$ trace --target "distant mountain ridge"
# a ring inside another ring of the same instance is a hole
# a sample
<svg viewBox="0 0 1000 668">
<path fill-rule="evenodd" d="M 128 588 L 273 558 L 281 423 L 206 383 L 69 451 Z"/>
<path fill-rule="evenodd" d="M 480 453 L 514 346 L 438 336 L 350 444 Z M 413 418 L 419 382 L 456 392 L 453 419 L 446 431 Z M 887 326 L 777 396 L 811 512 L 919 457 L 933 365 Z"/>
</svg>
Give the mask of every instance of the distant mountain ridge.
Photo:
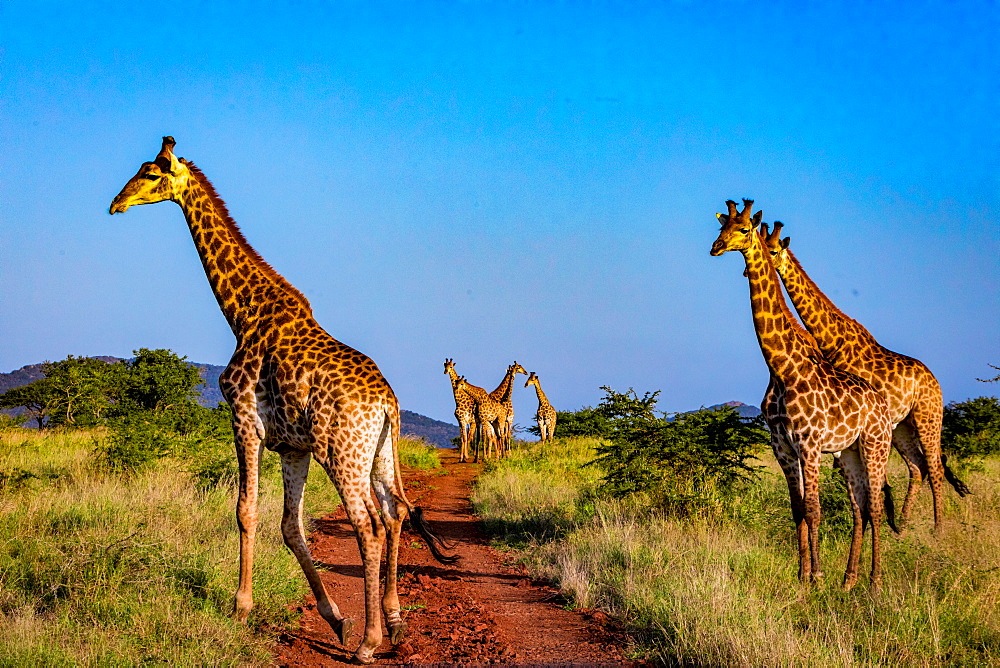
<svg viewBox="0 0 1000 668">
<path fill-rule="evenodd" d="M 406 410 L 400 410 L 401 434 L 419 437 L 439 447 L 452 447 L 451 439 L 459 436 L 458 426 L 437 420 Z M 199 404 L 208 407 L 213 407 L 224 400 L 219 385 L 219 376 L 226 367 L 218 365 L 190 362 L 192 366 L 196 367 L 205 382 L 204 386 L 199 387 Z M 28 365 L 8 373 L 0 373 L 0 393 L 44 378 L 42 363 Z M 107 356 L 95 356 L 94 358 L 112 364 L 122 361 L 122 358 Z"/>
<path fill-rule="evenodd" d="M 735 409 L 741 418 L 753 418 L 762 414 L 762 411 L 756 406 L 748 405 L 742 402 L 736 401 L 729 401 L 722 403 L 707 407 L 710 410 L 716 410 L 723 407 L 730 407 Z"/>
</svg>

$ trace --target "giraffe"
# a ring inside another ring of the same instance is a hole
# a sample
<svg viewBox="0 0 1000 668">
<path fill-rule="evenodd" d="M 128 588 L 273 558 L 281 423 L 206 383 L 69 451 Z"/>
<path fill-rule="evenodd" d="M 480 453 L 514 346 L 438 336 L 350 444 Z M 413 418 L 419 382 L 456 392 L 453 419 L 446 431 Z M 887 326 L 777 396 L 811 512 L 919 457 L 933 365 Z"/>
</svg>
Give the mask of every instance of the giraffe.
<svg viewBox="0 0 1000 668">
<path fill-rule="evenodd" d="M 455 364 L 453 358 L 446 358 L 444 365 L 444 373 L 449 375 L 453 389 L 454 398 L 456 404 L 455 415 L 460 428 L 460 462 L 466 462 L 469 455 L 469 444 L 475 436 L 475 402 L 468 392 L 458 389 L 457 384 L 458 375 L 455 369 Z"/>
<path fill-rule="evenodd" d="M 475 403 L 476 430 L 478 437 L 475 446 L 474 462 L 478 462 L 480 457 L 480 449 L 482 446 L 484 458 L 488 458 L 497 452 L 500 439 L 503 433 L 506 414 L 504 407 L 493 399 L 483 388 L 469 384 L 464 376 L 459 376 L 455 382 L 456 392 L 461 391 L 470 395 Z"/>
<path fill-rule="evenodd" d="M 762 407 L 772 433 L 772 446 L 788 485 L 799 550 L 799 579 L 814 581 L 822 577 L 818 531 L 820 522 L 819 481 L 821 454 L 834 453 L 847 482 L 854 520 L 851 546 L 842 587 L 849 591 L 857 581 L 857 570 L 866 523 L 872 526 L 872 563 L 870 579 L 873 590 L 881 585 L 880 540 L 886 462 L 892 439 L 886 400 L 864 380 L 835 368 L 822 355 L 812 339 L 795 320 L 784 301 L 779 280 L 757 229 L 761 219 L 761 211 L 751 217 L 753 200 L 745 200 L 742 212 L 734 201 L 727 201 L 728 214 L 716 214 L 723 226 L 710 251 L 714 257 L 735 250 L 744 256 L 750 293 L 752 315 L 758 342 L 771 376 Z M 890 503 L 886 502 L 890 527 L 895 528 Z"/>
<path fill-rule="evenodd" d="M 408 515 L 438 560 L 455 561 L 440 552 L 441 541 L 428 531 L 420 510 L 405 498 L 398 460 L 399 408 L 393 391 L 372 359 L 332 338 L 314 319 L 308 300 L 250 246 L 210 182 L 194 164 L 173 155 L 174 138 L 165 136 L 155 161 L 144 163 L 111 203 L 110 214 L 123 213 L 131 206 L 171 200 L 180 205 L 217 301 L 236 338 L 236 350 L 220 380 L 220 387 L 233 412 L 234 439 L 239 467 L 239 487 L 236 513 L 240 536 L 239 584 L 233 610 L 238 621 L 245 623 L 252 608 L 252 568 L 258 513 L 259 464 L 265 448 L 281 455 L 285 505 L 281 525 L 284 542 L 297 559 L 316 598 L 319 611 L 346 647 L 355 621 L 344 616 L 328 595 L 306 545 L 301 519 L 303 492 L 311 457 L 321 465 L 336 486 L 355 531 L 364 566 L 365 634 L 354 655 L 357 661 L 370 664 L 383 638 L 379 612 L 379 581 L 382 547 L 388 539 L 385 587 L 381 602 L 393 644 L 401 641 L 406 629 L 397 595 L 397 566 L 401 524 Z"/>
<path fill-rule="evenodd" d="M 500 438 L 502 453 L 509 452 L 513 436 L 514 414 L 512 402 L 513 380 L 517 373 L 527 375 L 527 371 L 516 360 L 508 369 L 500 385 L 489 395 L 492 399 L 502 405 L 504 412 L 502 424 L 504 431 Z"/>
<path fill-rule="evenodd" d="M 535 417 L 539 430 L 541 442 L 550 441 L 554 437 L 557 415 L 556 411 L 548 400 L 541 387 L 539 379 L 535 372 L 531 372 L 525 384 L 525 388 L 534 384 L 539 404 Z"/>
<path fill-rule="evenodd" d="M 789 248 L 790 238 L 780 239 L 783 223 L 776 221 L 772 232 L 765 223 L 761 228 L 762 238 L 790 298 L 804 325 L 816 340 L 822 353 L 835 367 L 860 377 L 870 383 L 887 401 L 893 432 L 892 442 L 908 467 L 910 477 L 906 496 L 900 514 L 900 520 L 907 520 L 924 477 L 929 477 L 933 500 L 935 529 L 941 526 L 943 479 L 947 479 L 961 497 L 971 491 L 949 468 L 941 451 L 941 438 L 943 403 L 939 383 L 929 369 L 920 361 L 883 348 L 865 327 L 839 310 L 811 279 Z"/>
</svg>

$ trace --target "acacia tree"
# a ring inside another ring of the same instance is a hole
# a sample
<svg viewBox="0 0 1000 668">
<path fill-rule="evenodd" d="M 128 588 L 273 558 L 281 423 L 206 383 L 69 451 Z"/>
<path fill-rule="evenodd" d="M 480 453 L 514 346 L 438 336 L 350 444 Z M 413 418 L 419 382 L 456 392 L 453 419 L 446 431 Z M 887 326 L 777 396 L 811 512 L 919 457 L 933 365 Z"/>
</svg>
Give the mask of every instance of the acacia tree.
<svg viewBox="0 0 1000 668">
<path fill-rule="evenodd" d="M 39 429 L 44 428 L 46 419 L 50 414 L 53 395 L 50 385 L 44 378 L 22 386 L 11 389 L 0 395 L 0 408 L 8 409 L 13 408 L 25 408 L 29 419 L 35 420 Z"/>
<path fill-rule="evenodd" d="M 51 394 L 49 411 L 50 425 L 85 426 L 96 424 L 102 420 L 108 408 L 113 382 L 113 375 L 110 370 L 111 365 L 99 359 L 69 355 L 66 359 L 56 362 L 45 362 L 43 366 L 45 386 Z"/>
</svg>

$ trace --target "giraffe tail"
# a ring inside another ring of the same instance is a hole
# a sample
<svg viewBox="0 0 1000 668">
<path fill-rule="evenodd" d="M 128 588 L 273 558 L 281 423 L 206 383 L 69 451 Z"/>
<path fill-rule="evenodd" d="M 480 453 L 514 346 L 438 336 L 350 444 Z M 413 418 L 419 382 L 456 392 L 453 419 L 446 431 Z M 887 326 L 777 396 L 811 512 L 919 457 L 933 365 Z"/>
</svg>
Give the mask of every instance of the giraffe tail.
<svg viewBox="0 0 1000 668">
<path fill-rule="evenodd" d="M 397 503 L 401 503 L 407 508 L 409 521 L 413 527 L 423 538 L 435 559 L 442 564 L 453 564 L 459 560 L 458 555 L 447 555 L 441 550 L 452 550 L 453 546 L 448 545 L 438 536 L 431 531 L 423 515 L 423 510 L 410 502 L 407 498 L 403 487 L 398 448 L 399 432 L 399 419 L 392 420 L 387 413 L 386 419 L 391 423 L 391 434 L 395 475 L 394 487 L 392 494 Z"/>
<path fill-rule="evenodd" d="M 886 481 L 883 485 L 883 500 L 886 520 L 890 528 L 897 534 L 901 533 L 896 524 L 895 517 L 895 505 L 892 493 L 892 488 Z"/>
<path fill-rule="evenodd" d="M 941 462 L 946 480 L 951 484 L 960 497 L 964 497 L 973 493 L 965 482 L 958 478 L 954 472 L 947 464 L 947 455 L 943 454 L 941 456 Z"/>
</svg>

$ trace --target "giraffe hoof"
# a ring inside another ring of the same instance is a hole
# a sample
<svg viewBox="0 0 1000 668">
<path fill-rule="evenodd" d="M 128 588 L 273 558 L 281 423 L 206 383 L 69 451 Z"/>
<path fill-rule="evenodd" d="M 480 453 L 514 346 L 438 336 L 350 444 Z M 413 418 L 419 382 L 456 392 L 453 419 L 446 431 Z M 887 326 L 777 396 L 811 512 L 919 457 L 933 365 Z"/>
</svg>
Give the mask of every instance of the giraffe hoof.
<svg viewBox="0 0 1000 668">
<path fill-rule="evenodd" d="M 393 646 L 399 644 L 403 639 L 406 633 L 408 626 L 403 620 L 399 622 L 390 624 L 389 627 L 390 642 Z"/>
<path fill-rule="evenodd" d="M 352 618 L 345 618 L 340 620 L 339 627 L 336 631 L 342 646 L 347 646 L 350 641 L 351 636 L 355 622 Z"/>
</svg>

